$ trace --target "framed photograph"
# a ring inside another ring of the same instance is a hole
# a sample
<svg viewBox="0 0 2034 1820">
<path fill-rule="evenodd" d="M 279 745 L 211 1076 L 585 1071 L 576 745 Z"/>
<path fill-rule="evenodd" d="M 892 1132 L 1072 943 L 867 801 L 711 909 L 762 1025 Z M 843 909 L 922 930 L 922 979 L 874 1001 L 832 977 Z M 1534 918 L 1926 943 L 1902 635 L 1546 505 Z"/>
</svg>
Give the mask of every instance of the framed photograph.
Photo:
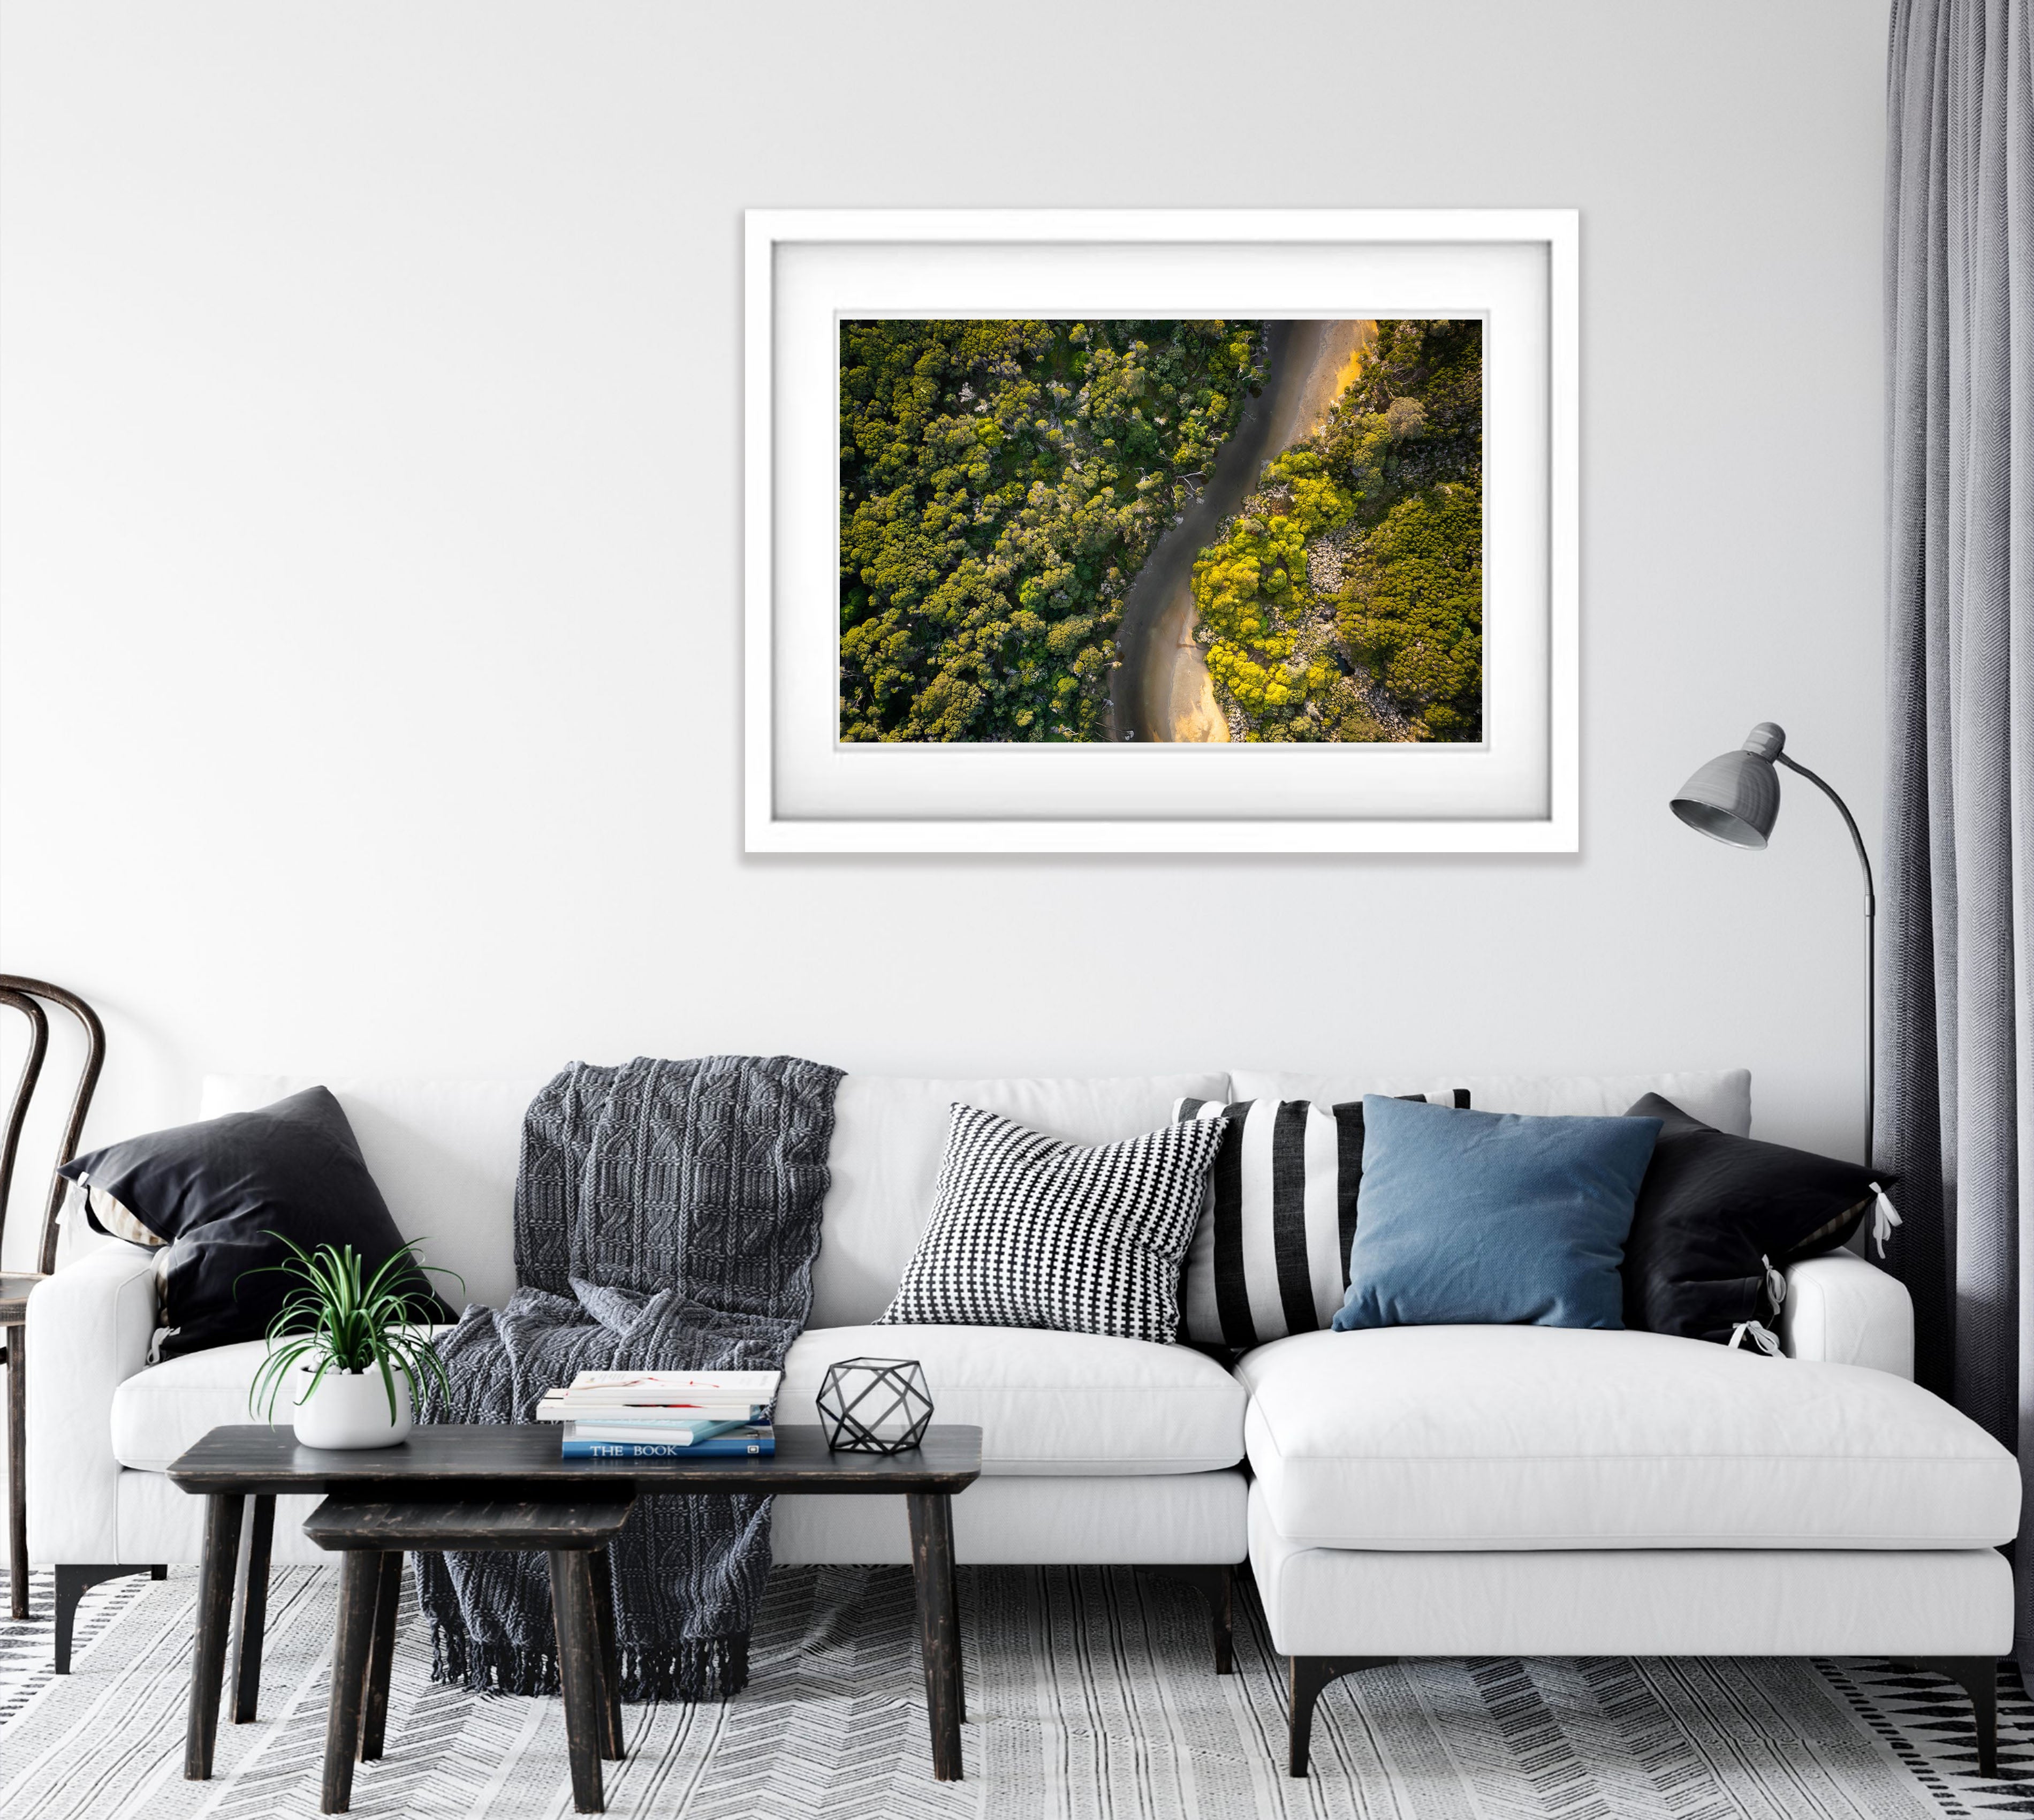
<svg viewBox="0 0 2034 1820">
<path fill-rule="evenodd" d="M 1572 210 L 1259 212 L 751 212 L 745 227 L 745 841 L 749 852 L 1561 852 L 1577 850 L 1577 220 Z"/>
</svg>

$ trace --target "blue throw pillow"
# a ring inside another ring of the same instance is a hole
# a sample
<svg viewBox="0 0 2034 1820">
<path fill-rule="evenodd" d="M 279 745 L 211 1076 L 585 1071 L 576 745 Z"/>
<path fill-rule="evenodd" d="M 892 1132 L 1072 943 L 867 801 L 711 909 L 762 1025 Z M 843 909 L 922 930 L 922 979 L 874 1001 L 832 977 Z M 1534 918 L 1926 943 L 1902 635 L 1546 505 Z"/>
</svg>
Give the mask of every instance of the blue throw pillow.
<svg viewBox="0 0 2034 1820">
<path fill-rule="evenodd" d="M 1515 1324 L 1616 1329 L 1623 1327 L 1620 1264 L 1638 1192 L 1662 1121 L 1657 1118 L 1529 1116 L 1462 1110 L 1372 1095 L 1365 1096 L 1364 1169 L 1347 1297 L 1333 1324 L 1336 1330 L 1410 1325 Z"/>
</svg>

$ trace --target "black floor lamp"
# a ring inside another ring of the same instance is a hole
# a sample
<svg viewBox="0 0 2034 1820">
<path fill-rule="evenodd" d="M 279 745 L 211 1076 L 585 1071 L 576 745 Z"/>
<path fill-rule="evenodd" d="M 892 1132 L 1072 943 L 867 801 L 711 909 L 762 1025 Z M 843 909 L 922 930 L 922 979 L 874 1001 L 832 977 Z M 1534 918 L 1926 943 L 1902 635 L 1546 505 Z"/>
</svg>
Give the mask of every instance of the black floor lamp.
<svg viewBox="0 0 2034 1820">
<path fill-rule="evenodd" d="M 1784 730 L 1769 721 L 1754 726 L 1741 748 L 1713 760 L 1702 767 L 1672 801 L 1671 807 L 1683 823 L 1723 842 L 1755 851 L 1766 846 L 1780 805 L 1780 782 L 1774 767 L 1782 766 L 1813 782 L 1833 803 L 1853 841 L 1864 884 L 1866 996 L 1864 1158 L 1867 1167 L 1873 1165 L 1875 1071 L 1875 901 L 1871 863 L 1856 823 L 1840 795 L 1822 779 L 1784 754 Z"/>
</svg>

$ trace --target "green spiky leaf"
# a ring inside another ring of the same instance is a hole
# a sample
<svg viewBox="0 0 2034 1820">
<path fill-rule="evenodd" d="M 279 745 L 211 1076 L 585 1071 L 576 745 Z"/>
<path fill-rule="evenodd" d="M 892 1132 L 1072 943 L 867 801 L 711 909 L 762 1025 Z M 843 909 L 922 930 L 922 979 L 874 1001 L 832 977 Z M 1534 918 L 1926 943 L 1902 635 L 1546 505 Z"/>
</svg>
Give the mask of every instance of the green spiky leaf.
<svg viewBox="0 0 2034 1820">
<path fill-rule="evenodd" d="M 448 1390 L 448 1379 L 430 1334 L 437 1311 L 424 1285 L 424 1272 L 445 1274 L 465 1285 L 457 1273 L 424 1263 L 417 1251 L 421 1240 L 407 1241 L 369 1277 L 353 1247 L 321 1244 L 309 1251 L 283 1234 L 270 1233 L 291 1254 L 282 1262 L 242 1274 L 280 1274 L 295 1285 L 266 1330 L 267 1352 L 250 1388 L 250 1411 L 272 1424 L 275 1403 L 289 1374 L 300 1366 L 312 1366 L 311 1391 L 332 1372 L 377 1372 L 383 1382 L 392 1423 L 399 1414 L 394 1373 L 400 1370 L 416 1391 L 431 1386 Z"/>
</svg>

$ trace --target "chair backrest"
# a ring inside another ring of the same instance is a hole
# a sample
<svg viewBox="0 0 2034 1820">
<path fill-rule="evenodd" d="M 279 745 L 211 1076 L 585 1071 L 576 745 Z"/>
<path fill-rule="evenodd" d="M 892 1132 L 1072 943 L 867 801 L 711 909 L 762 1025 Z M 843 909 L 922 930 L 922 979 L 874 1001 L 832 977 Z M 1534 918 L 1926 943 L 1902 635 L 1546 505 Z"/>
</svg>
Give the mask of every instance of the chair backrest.
<svg viewBox="0 0 2034 1820">
<path fill-rule="evenodd" d="M 21 1013 L 28 1024 L 28 1044 L 0 1142 L 0 1256 L 3 1256 L 6 1218 L 21 1134 L 48 1047 L 47 1019 L 38 1000 L 11 989 L 0 989 L 0 1003 Z"/>
<path fill-rule="evenodd" d="M 66 1190 L 66 1180 L 54 1172 L 73 1158 L 103 1067 L 106 1046 L 103 1025 L 91 1006 L 69 989 L 24 976 L 0 974 L 0 1003 L 22 1013 L 29 1024 L 29 1046 L 0 1140 L 0 1248 L 4 1248 L 4 1236 L 19 1143 L 47 1052 L 48 1025 L 42 1000 L 60 1006 L 75 1017 L 83 1029 L 87 1048 L 67 1117 L 58 1139 L 36 1255 L 35 1270 L 46 1275 L 54 1269 L 58 1218 Z"/>
</svg>

